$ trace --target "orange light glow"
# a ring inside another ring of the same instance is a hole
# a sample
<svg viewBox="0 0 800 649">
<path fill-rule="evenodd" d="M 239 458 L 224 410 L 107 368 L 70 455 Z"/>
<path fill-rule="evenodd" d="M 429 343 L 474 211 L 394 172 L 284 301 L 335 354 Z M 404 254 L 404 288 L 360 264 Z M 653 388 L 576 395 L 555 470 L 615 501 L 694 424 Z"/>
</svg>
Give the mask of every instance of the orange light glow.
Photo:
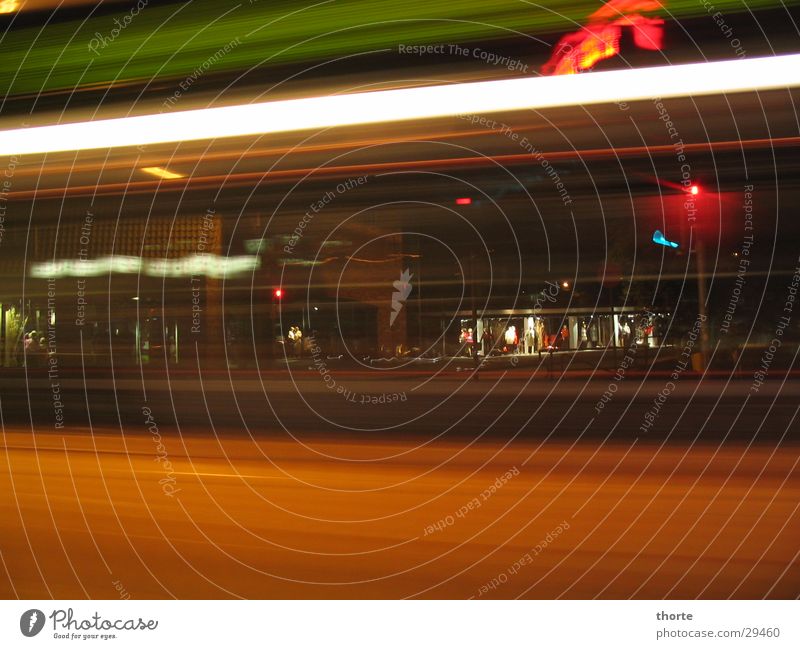
<svg viewBox="0 0 800 649">
<path fill-rule="evenodd" d="M 144 172 L 162 179 L 170 180 L 173 179 L 177 179 L 185 177 L 183 174 L 172 172 L 160 167 L 143 167 L 142 170 Z"/>
<path fill-rule="evenodd" d="M 0 14 L 4 14 L 13 13 L 17 11 L 20 7 L 20 3 L 16 0 L 0 0 Z"/>
</svg>

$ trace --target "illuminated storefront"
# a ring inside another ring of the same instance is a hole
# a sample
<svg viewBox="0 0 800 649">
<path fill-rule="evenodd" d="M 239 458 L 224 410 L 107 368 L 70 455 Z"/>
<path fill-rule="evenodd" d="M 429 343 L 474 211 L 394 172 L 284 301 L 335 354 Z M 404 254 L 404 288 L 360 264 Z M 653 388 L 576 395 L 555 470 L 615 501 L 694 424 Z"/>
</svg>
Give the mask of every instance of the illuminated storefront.
<svg viewBox="0 0 800 649">
<path fill-rule="evenodd" d="M 522 309 L 487 311 L 478 316 L 476 324 L 468 311 L 459 312 L 454 322 L 442 321 L 445 332 L 442 348 L 444 354 L 467 355 L 471 348 L 465 344 L 461 332 L 476 329 L 475 342 L 479 355 L 522 354 L 528 355 L 556 351 L 587 351 L 611 347 L 626 348 L 635 341 L 639 346 L 654 347 L 661 345 L 661 331 L 666 313 L 655 313 L 643 307 L 620 306 L 612 309 L 608 307 L 559 309 L 554 307 L 531 310 Z"/>
</svg>

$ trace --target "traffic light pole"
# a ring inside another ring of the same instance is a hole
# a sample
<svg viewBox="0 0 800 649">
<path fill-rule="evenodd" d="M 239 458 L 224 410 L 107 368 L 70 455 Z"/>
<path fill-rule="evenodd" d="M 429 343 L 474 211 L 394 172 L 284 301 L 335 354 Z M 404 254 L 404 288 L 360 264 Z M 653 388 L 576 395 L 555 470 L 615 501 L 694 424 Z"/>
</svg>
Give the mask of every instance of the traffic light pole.
<svg viewBox="0 0 800 649">
<path fill-rule="evenodd" d="M 707 312 L 707 288 L 705 258 L 705 250 L 702 238 L 695 229 L 694 235 L 697 235 L 695 242 L 695 247 L 697 279 L 698 308 L 700 319 L 700 350 L 702 358 L 702 369 L 705 370 L 709 359 L 710 341 Z"/>
<path fill-rule="evenodd" d="M 613 354 L 613 367 L 615 370 L 618 366 L 617 361 L 617 330 L 615 309 L 614 302 L 614 287 L 609 285 L 609 301 L 611 338 Z"/>
<path fill-rule="evenodd" d="M 471 317 L 473 325 L 472 334 L 471 354 L 473 358 L 474 369 L 473 376 L 474 380 L 479 380 L 480 360 L 478 356 L 478 347 L 477 343 L 478 331 L 478 319 L 475 293 L 474 252 L 471 252 L 469 258 L 469 272 L 470 290 L 471 312 Z"/>
</svg>

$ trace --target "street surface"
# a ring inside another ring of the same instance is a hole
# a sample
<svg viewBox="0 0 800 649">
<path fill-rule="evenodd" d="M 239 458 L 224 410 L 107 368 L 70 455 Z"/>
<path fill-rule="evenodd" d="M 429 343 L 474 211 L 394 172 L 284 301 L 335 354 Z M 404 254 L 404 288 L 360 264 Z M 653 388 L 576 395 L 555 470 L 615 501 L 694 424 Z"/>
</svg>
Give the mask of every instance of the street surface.
<svg viewBox="0 0 800 649">
<path fill-rule="evenodd" d="M 319 377 L 309 374 L 292 381 L 264 379 L 274 414 L 265 404 L 260 380 L 235 383 L 241 411 L 237 418 L 229 380 L 208 379 L 204 396 L 190 380 L 176 380 L 166 392 L 151 384 L 147 402 L 122 399 L 117 426 L 109 425 L 115 393 L 100 387 L 65 389 L 65 402 L 81 397 L 102 423 L 79 424 L 67 408 L 67 429 L 55 430 L 44 401 L 37 399 L 35 434 L 23 421 L 25 398 L 3 393 L 4 430 L 0 447 L 0 595 L 27 598 L 232 598 L 426 597 L 469 598 L 796 598 L 800 593 L 797 538 L 800 531 L 796 387 L 771 381 L 752 399 L 746 382 L 682 381 L 649 434 L 636 431 L 664 380 L 623 385 L 599 416 L 594 409 L 605 382 L 482 380 L 352 379 L 338 375 L 353 395 L 406 394 L 406 401 L 371 405 L 351 402 L 320 386 Z"/>
</svg>

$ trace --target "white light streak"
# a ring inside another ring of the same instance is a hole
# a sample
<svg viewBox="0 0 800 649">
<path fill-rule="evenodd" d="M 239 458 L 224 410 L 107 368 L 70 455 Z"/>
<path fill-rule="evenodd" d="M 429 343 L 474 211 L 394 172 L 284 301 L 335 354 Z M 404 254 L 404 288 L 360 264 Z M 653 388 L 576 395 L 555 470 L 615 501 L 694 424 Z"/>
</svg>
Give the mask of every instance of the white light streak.
<svg viewBox="0 0 800 649">
<path fill-rule="evenodd" d="M 132 146 L 266 134 L 313 129 L 528 109 L 537 109 L 661 98 L 683 97 L 765 90 L 800 86 L 800 54 L 773 57 L 556 76 L 481 82 L 401 89 L 278 101 L 0 131 L 0 155 L 16 155 Z"/>
</svg>

